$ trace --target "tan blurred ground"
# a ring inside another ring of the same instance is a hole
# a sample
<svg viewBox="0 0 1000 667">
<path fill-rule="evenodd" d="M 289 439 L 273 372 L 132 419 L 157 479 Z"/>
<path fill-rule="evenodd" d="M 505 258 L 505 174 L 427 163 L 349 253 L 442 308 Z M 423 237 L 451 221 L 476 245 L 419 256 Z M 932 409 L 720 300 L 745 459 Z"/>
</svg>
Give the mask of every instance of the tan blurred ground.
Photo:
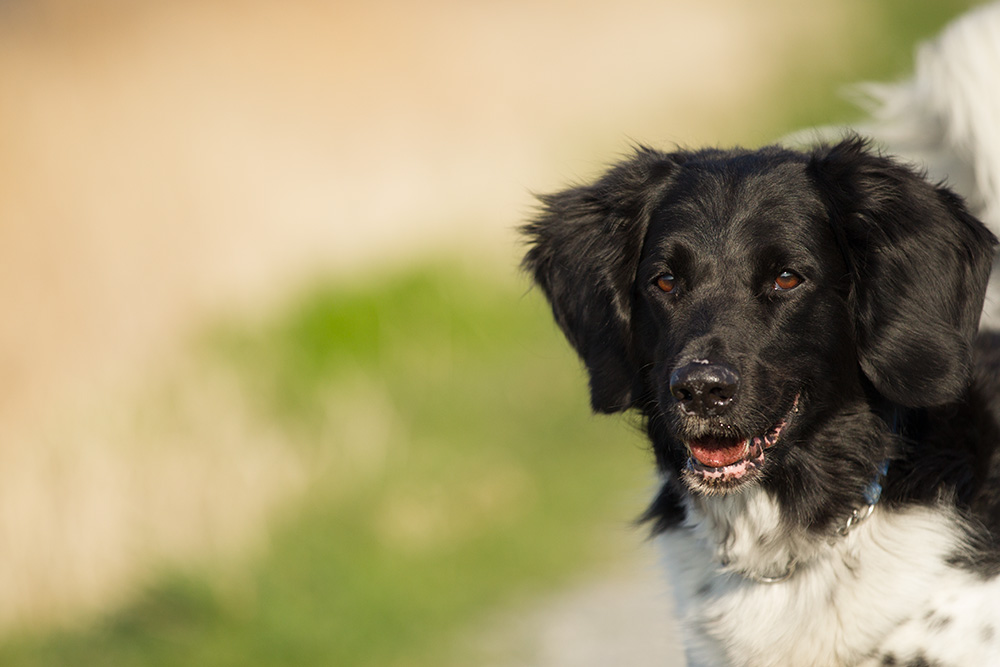
<svg viewBox="0 0 1000 667">
<path fill-rule="evenodd" d="M 311 2 L 10 0 L 0 5 L 0 363 L 0 574 L 0 625 L 64 617 L 111 604 L 159 564 L 232 552 L 252 541 L 273 509 L 294 494 L 306 477 L 291 450 L 246 412 L 237 389 L 186 359 L 185 337 L 222 310 L 264 308 L 317 273 L 360 279 L 424 254 L 463 250 L 481 261 L 513 266 L 512 228 L 531 206 L 528 190 L 544 190 L 591 171 L 635 139 L 659 144 L 736 140 L 751 101 L 806 44 L 817 57 L 838 58 L 838 42 L 861 3 L 624 0 L 597 4 L 559 0 L 464 3 L 456 0 Z M 155 391 L 173 392 L 172 413 L 148 417 Z"/>
</svg>

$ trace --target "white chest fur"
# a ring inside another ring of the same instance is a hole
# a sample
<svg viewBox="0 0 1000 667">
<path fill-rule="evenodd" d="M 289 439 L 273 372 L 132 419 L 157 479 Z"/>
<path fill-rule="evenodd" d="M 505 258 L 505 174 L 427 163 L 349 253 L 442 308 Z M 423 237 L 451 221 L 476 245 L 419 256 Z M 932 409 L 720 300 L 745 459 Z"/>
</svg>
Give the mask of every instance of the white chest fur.
<svg viewBox="0 0 1000 667">
<path fill-rule="evenodd" d="M 985 581 L 948 563 L 948 559 L 961 549 L 962 532 L 956 516 L 945 509 L 915 507 L 902 512 L 879 509 L 847 535 L 828 538 L 782 529 L 777 503 L 762 489 L 747 493 L 691 502 L 686 524 L 663 535 L 665 553 L 691 666 L 878 665 L 888 655 L 905 665 L 906 656 L 927 656 L 947 665 L 1000 664 L 1000 580 Z M 966 637 L 951 637 L 967 651 L 961 654 L 942 636 L 954 633 L 959 624 L 958 614 L 975 620 L 980 641 L 972 642 Z M 789 579 L 776 583 L 761 583 L 750 578 L 782 575 L 794 560 L 797 568 Z M 979 611 L 960 612 L 962 605 L 971 605 Z M 996 619 L 996 627 L 978 620 Z"/>
</svg>

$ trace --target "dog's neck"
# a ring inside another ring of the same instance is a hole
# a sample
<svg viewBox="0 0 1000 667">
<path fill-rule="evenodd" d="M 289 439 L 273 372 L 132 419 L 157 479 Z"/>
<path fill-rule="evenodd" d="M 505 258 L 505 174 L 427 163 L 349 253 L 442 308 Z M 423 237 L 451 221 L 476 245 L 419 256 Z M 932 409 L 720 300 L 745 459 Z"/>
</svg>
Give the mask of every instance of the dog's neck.
<svg viewBox="0 0 1000 667">
<path fill-rule="evenodd" d="M 834 553 L 825 547 L 843 538 L 871 515 L 879 501 L 882 480 L 888 465 L 887 461 L 864 493 L 866 503 L 851 512 L 829 540 L 817 540 L 802 527 L 792 526 L 782 520 L 779 504 L 771 494 L 759 486 L 744 493 L 713 497 L 689 496 L 686 501 L 687 516 L 686 523 L 711 547 L 717 561 L 724 571 L 732 572 L 759 583 L 776 583 L 792 577 L 799 565 Z"/>
</svg>

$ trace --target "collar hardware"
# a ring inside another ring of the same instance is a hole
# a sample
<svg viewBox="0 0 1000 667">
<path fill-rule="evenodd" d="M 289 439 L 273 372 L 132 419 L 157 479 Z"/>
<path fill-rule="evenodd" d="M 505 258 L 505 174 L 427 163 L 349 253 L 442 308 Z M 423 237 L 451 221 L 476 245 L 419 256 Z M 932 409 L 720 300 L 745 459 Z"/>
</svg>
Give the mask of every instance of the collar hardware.
<svg viewBox="0 0 1000 667">
<path fill-rule="evenodd" d="M 882 493 L 882 483 L 888 471 L 889 465 L 889 460 L 885 459 L 880 465 L 878 469 L 878 473 L 865 489 L 863 494 L 866 505 L 862 507 L 854 509 L 847 519 L 844 525 L 839 528 L 837 532 L 842 536 L 846 536 L 854 527 L 865 520 L 870 517 L 879 501 Z"/>
</svg>

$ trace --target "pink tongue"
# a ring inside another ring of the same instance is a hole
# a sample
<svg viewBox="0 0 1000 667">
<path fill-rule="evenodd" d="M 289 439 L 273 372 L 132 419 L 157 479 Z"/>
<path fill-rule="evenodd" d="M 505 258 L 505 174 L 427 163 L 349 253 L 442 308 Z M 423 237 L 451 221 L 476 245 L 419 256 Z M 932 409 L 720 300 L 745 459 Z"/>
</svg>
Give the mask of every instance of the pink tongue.
<svg viewBox="0 0 1000 667">
<path fill-rule="evenodd" d="M 694 458 L 703 465 L 715 468 L 731 465 L 740 461 L 745 457 L 747 451 L 744 441 L 713 440 L 706 439 L 690 442 L 689 447 Z"/>
</svg>

